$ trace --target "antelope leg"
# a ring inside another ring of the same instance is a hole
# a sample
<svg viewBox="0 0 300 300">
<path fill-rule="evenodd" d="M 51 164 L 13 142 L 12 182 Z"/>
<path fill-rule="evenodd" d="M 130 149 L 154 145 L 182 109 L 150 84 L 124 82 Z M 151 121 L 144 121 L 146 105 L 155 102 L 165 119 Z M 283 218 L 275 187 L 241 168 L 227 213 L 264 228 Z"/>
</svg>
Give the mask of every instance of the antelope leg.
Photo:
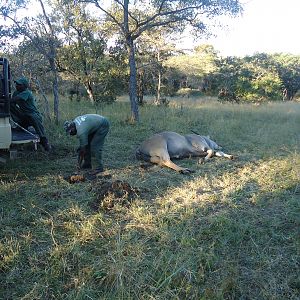
<svg viewBox="0 0 300 300">
<path fill-rule="evenodd" d="M 217 157 L 224 157 L 229 159 L 233 159 L 234 157 L 235 156 L 231 155 L 225 153 L 221 151 L 216 151 L 215 154 Z"/>
</svg>

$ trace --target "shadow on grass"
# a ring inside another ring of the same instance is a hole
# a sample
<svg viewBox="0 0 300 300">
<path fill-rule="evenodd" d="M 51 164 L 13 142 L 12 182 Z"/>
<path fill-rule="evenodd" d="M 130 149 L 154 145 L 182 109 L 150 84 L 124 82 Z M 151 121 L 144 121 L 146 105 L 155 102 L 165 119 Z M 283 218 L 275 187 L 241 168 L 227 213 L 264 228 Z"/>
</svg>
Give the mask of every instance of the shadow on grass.
<svg viewBox="0 0 300 300">
<path fill-rule="evenodd" d="M 22 163 L 22 180 L 8 181 L 1 186 L 2 205 L 1 216 L 1 233 L 0 296 L 7 300 L 25 297 L 49 299 L 75 299 L 107 297 L 144 298 L 150 297 L 169 298 L 237 299 L 282 298 L 296 299 L 299 294 L 296 242 L 298 201 L 297 184 L 289 183 L 286 187 L 268 191 L 254 178 L 245 179 L 239 184 L 239 170 L 250 173 L 263 162 L 254 163 L 241 156 L 239 160 L 231 161 L 216 159 L 198 168 L 192 175 L 184 176 L 173 171 L 155 166 L 148 171 L 141 169 L 134 162 L 122 168 L 111 169 L 112 179 L 123 179 L 135 187 L 144 189 L 143 196 L 132 202 L 130 207 L 117 206 L 112 210 L 94 212 L 88 204 L 95 199 L 91 189 L 93 182 L 70 185 L 56 171 L 72 166 L 71 162 L 59 164 L 66 159 L 62 157 L 49 161 L 45 173 L 42 162 Z M 195 159 L 181 161 L 183 165 L 194 166 Z M 14 161 L 8 175 L 13 178 L 16 166 Z"/>
<path fill-rule="evenodd" d="M 235 130 L 241 136 L 248 138 L 238 144 L 233 144 L 235 136 L 230 134 L 232 146 L 226 149 L 237 149 L 238 160 L 232 161 L 216 158 L 204 165 L 196 166 L 196 159 L 177 161 L 180 165 L 197 170 L 193 174 L 185 176 L 168 169 L 155 166 L 147 170 L 140 168 L 140 162 L 133 159 L 134 143 L 151 134 L 154 129 L 132 131 L 127 134 L 131 126 L 114 129 L 106 145 L 104 159 L 113 180 L 122 180 L 143 192 L 127 207 L 116 205 L 113 209 L 94 211 L 89 205 L 96 198 L 92 188 L 97 182 L 91 181 L 72 185 L 63 179 L 63 174 L 76 171 L 76 156 L 72 146 L 59 146 L 55 154 L 46 154 L 40 151 L 24 159 L 8 163 L 0 171 L 1 180 L 0 191 L 1 200 L 0 221 L 0 299 L 84 299 L 88 298 L 127 299 L 133 298 L 148 299 L 293 299 L 299 298 L 299 256 L 297 250 L 297 229 L 299 225 L 298 185 L 293 179 L 285 180 L 284 175 L 291 173 L 291 167 L 277 173 L 268 181 L 264 181 L 273 166 L 268 164 L 278 153 L 278 147 L 272 147 L 262 138 L 271 127 L 264 127 L 265 118 L 257 128 L 245 123 L 242 131 L 236 124 L 229 124 L 225 131 Z M 210 119 L 188 120 L 184 130 L 191 126 L 201 129 L 201 124 L 212 124 Z M 237 115 L 231 113 L 215 129 L 227 123 Z M 169 129 L 171 123 L 154 124 L 160 129 Z M 250 151 L 242 151 L 247 145 L 251 145 Z M 275 129 L 271 135 L 272 140 L 277 134 Z M 260 154 L 269 149 L 266 157 Z M 297 147 L 290 142 L 289 147 Z M 278 142 L 271 140 L 274 146 Z"/>
</svg>

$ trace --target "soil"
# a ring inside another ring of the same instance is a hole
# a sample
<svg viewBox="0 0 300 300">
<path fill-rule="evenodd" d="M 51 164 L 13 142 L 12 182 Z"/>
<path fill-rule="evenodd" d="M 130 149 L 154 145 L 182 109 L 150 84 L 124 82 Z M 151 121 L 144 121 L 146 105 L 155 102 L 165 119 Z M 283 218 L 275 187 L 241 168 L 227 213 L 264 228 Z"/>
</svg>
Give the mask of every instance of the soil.
<svg viewBox="0 0 300 300">
<path fill-rule="evenodd" d="M 129 183 L 125 181 L 117 180 L 116 181 L 106 180 L 102 178 L 102 179 L 93 182 L 92 191 L 95 195 L 95 200 L 91 203 L 91 207 L 95 210 L 103 209 L 106 210 L 110 210 L 114 208 L 116 204 L 120 205 L 124 207 L 129 207 L 131 203 L 140 193 L 138 189 L 131 187 Z"/>
</svg>

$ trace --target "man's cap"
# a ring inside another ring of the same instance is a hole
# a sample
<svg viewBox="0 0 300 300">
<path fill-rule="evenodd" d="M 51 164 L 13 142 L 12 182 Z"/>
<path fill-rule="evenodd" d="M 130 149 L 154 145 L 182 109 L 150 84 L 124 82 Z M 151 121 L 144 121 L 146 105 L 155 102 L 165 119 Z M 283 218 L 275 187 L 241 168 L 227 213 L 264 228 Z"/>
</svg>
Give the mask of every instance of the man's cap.
<svg viewBox="0 0 300 300">
<path fill-rule="evenodd" d="M 68 135 L 69 133 L 70 135 L 70 132 L 72 128 L 72 125 L 75 123 L 72 121 L 67 121 L 69 120 L 65 121 L 63 125 L 64 129 Z"/>
<path fill-rule="evenodd" d="M 16 84 L 23 85 L 26 87 L 29 87 L 29 80 L 28 82 L 27 78 L 23 77 L 21 77 L 16 80 L 15 81 Z"/>
</svg>

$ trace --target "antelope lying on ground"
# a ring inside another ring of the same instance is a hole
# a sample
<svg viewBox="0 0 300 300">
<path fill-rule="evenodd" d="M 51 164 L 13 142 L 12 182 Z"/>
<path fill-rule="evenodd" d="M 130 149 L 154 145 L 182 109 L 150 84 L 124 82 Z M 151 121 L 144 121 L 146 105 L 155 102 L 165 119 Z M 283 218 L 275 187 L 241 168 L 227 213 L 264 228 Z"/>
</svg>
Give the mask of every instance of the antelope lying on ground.
<svg viewBox="0 0 300 300">
<path fill-rule="evenodd" d="M 136 151 L 136 157 L 139 159 L 170 168 L 178 172 L 185 173 L 193 172 L 189 169 L 180 167 L 170 160 L 173 159 L 178 159 L 190 157 L 205 157 L 200 160 L 201 164 L 214 156 L 225 157 L 233 160 L 233 155 L 225 154 L 224 152 L 220 151 L 221 147 L 207 137 L 196 134 L 181 135 L 174 132 L 168 131 L 156 134 L 143 142 Z"/>
</svg>

